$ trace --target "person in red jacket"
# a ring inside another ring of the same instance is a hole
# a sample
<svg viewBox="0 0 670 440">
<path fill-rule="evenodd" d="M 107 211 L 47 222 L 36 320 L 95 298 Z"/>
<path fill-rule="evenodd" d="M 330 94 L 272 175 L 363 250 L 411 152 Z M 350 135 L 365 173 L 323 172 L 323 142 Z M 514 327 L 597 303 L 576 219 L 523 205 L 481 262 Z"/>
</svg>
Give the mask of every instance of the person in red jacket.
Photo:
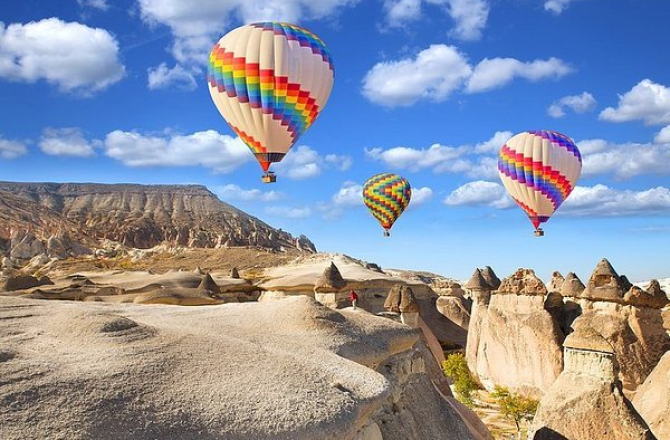
<svg viewBox="0 0 670 440">
<path fill-rule="evenodd" d="M 354 308 L 355 310 L 357 306 L 358 296 L 354 290 L 351 290 L 349 297 L 352 303 L 353 310 Z"/>
</svg>

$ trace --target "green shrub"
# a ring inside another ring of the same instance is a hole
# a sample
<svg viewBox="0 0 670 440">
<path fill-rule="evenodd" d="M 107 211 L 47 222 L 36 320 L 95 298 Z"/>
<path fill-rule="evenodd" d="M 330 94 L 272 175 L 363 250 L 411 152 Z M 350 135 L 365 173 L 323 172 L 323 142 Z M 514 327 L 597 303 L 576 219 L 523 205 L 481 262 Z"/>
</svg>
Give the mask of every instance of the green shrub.
<svg viewBox="0 0 670 440">
<path fill-rule="evenodd" d="M 517 429 L 518 438 L 522 439 L 521 425 L 524 420 L 530 422 L 536 413 L 539 402 L 537 400 L 512 392 L 510 392 L 508 388 L 496 385 L 491 395 L 498 405 L 501 413 L 515 422 Z"/>
<path fill-rule="evenodd" d="M 479 388 L 478 387 L 470 372 L 465 358 L 463 354 L 455 354 L 449 355 L 442 365 L 442 368 L 445 375 L 451 378 L 454 384 L 457 399 L 463 403 L 469 406 L 473 405 L 472 393 Z"/>
</svg>

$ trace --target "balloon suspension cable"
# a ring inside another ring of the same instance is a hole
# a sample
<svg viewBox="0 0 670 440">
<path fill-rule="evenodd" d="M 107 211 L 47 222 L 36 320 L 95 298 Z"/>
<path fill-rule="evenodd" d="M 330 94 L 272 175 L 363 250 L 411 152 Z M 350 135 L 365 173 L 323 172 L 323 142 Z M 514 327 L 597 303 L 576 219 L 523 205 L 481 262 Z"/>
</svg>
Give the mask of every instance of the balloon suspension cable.
<svg viewBox="0 0 670 440">
<path fill-rule="evenodd" d="M 276 182 L 276 176 L 274 172 L 270 171 L 268 171 L 263 175 L 261 179 L 263 183 L 272 183 Z"/>
<path fill-rule="evenodd" d="M 534 235 L 537 237 L 541 237 L 544 236 L 544 232 L 543 229 L 539 228 L 538 228 L 534 231 Z"/>
<path fill-rule="evenodd" d="M 390 231 L 386 229 L 384 229 L 383 236 L 386 237 L 390 237 Z"/>
</svg>

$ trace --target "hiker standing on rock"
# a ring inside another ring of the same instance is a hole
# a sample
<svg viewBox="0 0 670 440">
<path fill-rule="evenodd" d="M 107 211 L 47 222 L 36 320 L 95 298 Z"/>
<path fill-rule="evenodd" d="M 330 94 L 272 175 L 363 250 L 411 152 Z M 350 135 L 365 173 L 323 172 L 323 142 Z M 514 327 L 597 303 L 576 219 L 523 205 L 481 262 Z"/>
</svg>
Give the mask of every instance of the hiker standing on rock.
<svg viewBox="0 0 670 440">
<path fill-rule="evenodd" d="M 352 306 L 354 310 L 357 308 L 358 296 L 354 290 L 351 290 L 349 297 L 352 303 Z"/>
</svg>

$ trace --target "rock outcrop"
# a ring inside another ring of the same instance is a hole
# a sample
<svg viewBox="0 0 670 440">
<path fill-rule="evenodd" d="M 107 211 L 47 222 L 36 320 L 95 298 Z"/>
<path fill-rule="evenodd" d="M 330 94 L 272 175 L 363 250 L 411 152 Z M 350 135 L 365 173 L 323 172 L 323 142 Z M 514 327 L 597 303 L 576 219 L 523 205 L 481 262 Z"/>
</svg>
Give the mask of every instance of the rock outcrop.
<svg viewBox="0 0 670 440">
<path fill-rule="evenodd" d="M 648 427 L 623 394 L 620 383 L 616 380 L 618 364 L 613 347 L 599 332 L 590 326 L 588 318 L 580 317 L 574 322 L 575 330 L 565 341 L 565 369 L 543 397 L 533 422 L 534 440 L 592 440 L 597 439 L 620 440 L 650 440 L 655 439 Z"/>
<path fill-rule="evenodd" d="M 413 328 L 419 328 L 419 317 L 420 307 L 411 288 L 405 285 L 397 284 L 392 287 L 388 294 L 383 307 L 388 311 L 394 313 L 399 313 L 403 323 Z"/>
<path fill-rule="evenodd" d="M 501 385 L 519 393 L 536 397 L 541 396 L 551 385 L 563 369 L 561 346 L 564 336 L 559 324 L 545 308 L 546 285 L 529 269 L 521 269 L 503 280 L 498 290 L 493 293 L 480 321 L 473 326 L 473 319 L 468 336 L 468 345 L 472 341 L 477 341 L 476 354 L 473 347 L 468 347 L 466 353 L 471 370 L 485 387 L 491 388 L 495 385 Z M 479 283 L 476 272 L 473 281 Z"/>
<path fill-rule="evenodd" d="M 626 290 L 623 282 L 621 278 L 616 272 L 610 263 L 607 259 L 602 259 L 597 265 L 586 285 L 585 289 L 579 297 L 584 298 L 594 301 L 603 301 L 619 303 L 623 303 L 624 297 Z"/>
<path fill-rule="evenodd" d="M 465 286 L 469 293 L 472 299 L 471 315 L 467 334 L 466 349 L 466 359 L 470 370 L 476 378 L 477 363 L 477 359 L 482 331 L 482 326 L 485 321 L 490 300 L 492 287 L 486 281 L 483 277 L 479 268 L 477 268 Z"/>
<path fill-rule="evenodd" d="M 50 258 L 60 259 L 79 254 L 89 254 L 98 241 L 107 239 L 131 248 L 148 249 L 162 244 L 198 248 L 248 246 L 276 250 L 295 249 L 308 253 L 316 252 L 314 245 L 304 235 L 296 238 L 286 232 L 276 229 L 220 200 L 203 186 L 193 185 L 167 185 L 22 183 L 0 182 L 0 246 L 5 243 L 3 251 L 14 260 L 26 260 L 45 252 Z"/>
<path fill-rule="evenodd" d="M 637 390 L 634 398 L 632 402 L 635 408 L 649 426 L 653 434 L 659 439 L 670 439 L 670 351 L 665 353 L 658 364 L 644 382 Z"/>
<path fill-rule="evenodd" d="M 147 307 L 130 304 L 111 307 L 92 303 L 40 302 L 0 296 L 0 340 L 5 341 L 0 351 L 0 438 L 7 440 L 34 438 L 93 439 L 163 439 L 312 440 L 391 440 L 395 439 L 418 440 L 448 437 L 461 440 L 488 440 L 492 438 L 472 414 L 438 392 L 431 382 L 418 332 L 390 320 L 359 311 L 327 309 L 304 295 L 267 303 L 235 304 L 201 308 L 177 308 L 160 305 Z M 48 350 L 44 345 L 44 334 L 49 334 Z"/>
<path fill-rule="evenodd" d="M 438 291 L 439 296 L 436 301 L 436 308 L 441 314 L 454 323 L 465 330 L 467 330 L 469 325 L 471 308 L 472 308 L 472 300 L 465 298 L 465 293 L 459 284 L 453 281 L 444 284 Z"/>
<path fill-rule="evenodd" d="M 561 292 L 561 290 L 562 286 L 565 281 L 565 279 L 560 272 L 556 271 L 554 271 L 552 275 L 552 279 L 548 287 L 549 292 Z"/>
<path fill-rule="evenodd" d="M 486 266 L 485 268 L 480 271 L 482 276 L 493 290 L 497 290 L 501 285 L 501 281 L 490 266 Z"/>
<path fill-rule="evenodd" d="M 335 264 L 332 261 L 329 266 L 325 269 L 323 273 L 315 282 L 314 287 L 315 299 L 322 304 L 334 308 L 345 306 L 347 301 L 347 292 L 342 291 L 347 285 L 346 281 L 342 276 L 339 270 Z"/>
</svg>

